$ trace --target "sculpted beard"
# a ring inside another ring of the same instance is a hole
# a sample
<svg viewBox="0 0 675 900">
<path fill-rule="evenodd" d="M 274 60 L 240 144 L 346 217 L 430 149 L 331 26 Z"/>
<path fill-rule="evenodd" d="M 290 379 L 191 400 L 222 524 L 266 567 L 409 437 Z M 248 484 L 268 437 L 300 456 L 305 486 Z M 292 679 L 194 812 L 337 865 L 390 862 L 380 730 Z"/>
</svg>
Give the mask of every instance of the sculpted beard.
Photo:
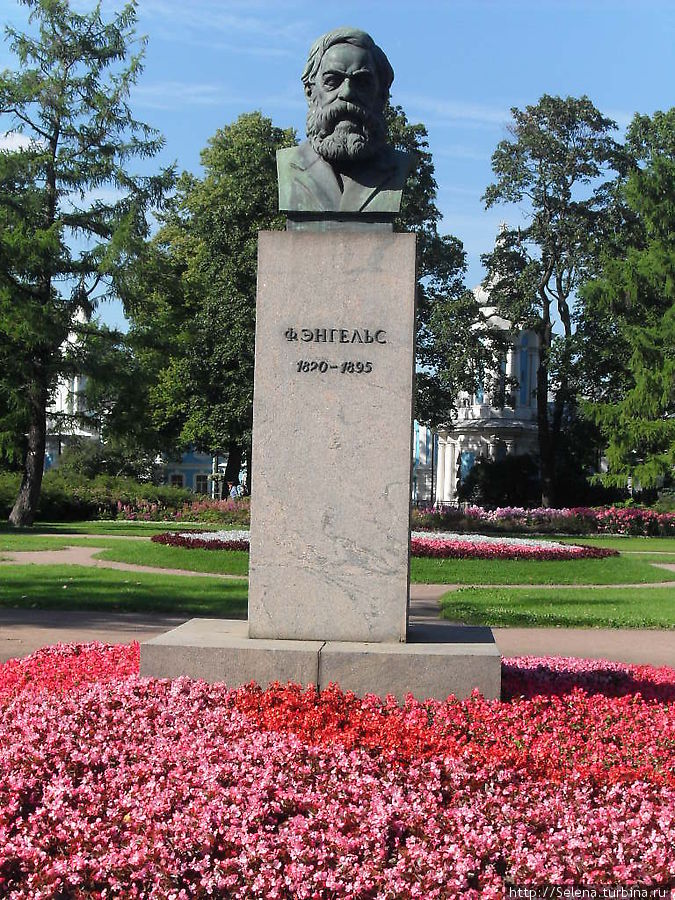
<svg viewBox="0 0 675 900">
<path fill-rule="evenodd" d="M 353 162 L 371 157 L 384 143 L 386 136 L 386 128 L 383 116 L 372 112 L 348 101 L 337 100 L 325 107 L 319 106 L 312 92 L 307 117 L 307 135 L 313 149 L 322 157 L 331 162 Z"/>
</svg>

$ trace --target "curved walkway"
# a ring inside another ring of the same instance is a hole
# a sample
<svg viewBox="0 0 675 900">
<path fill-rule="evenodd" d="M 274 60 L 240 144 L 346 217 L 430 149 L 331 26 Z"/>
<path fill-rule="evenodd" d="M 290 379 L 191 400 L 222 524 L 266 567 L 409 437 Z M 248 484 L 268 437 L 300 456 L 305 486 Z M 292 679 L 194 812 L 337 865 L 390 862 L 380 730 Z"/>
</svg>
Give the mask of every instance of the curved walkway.
<svg viewBox="0 0 675 900">
<path fill-rule="evenodd" d="M 144 642 L 184 623 L 188 617 L 175 615 L 24 609 L 0 609 L 0 663 L 12 658 L 26 656 L 43 647 L 59 643 L 78 643 L 94 641 L 109 643 L 128 643 L 134 640 Z M 555 656 L 604 659 L 628 663 L 675 667 L 675 642 L 672 631 L 628 629 L 492 628 L 501 656 Z M 427 617 L 424 603 L 417 604 L 413 599 L 411 603 L 411 621 L 424 621 Z M 438 624 L 437 609 L 434 619 Z"/>
<path fill-rule="evenodd" d="M 183 623 L 187 617 L 175 615 L 24 609 L 0 609 L 0 661 L 27 655 L 42 647 L 57 643 L 85 642 L 97 640 L 109 643 L 127 643 L 132 640 L 145 641 Z M 569 656 L 606 659 L 643 664 L 675 666 L 675 640 L 672 631 L 635 629 L 525 628 L 492 628 L 495 638 L 502 656 Z M 30 564 L 55 565 L 64 564 L 161 574 L 245 580 L 246 576 L 240 576 L 147 566 L 97 559 L 96 555 L 107 548 L 78 546 L 51 551 L 2 551 L 0 566 Z M 447 592 L 469 586 L 458 584 L 411 584 L 411 621 L 438 623 L 439 599 Z M 542 589 L 557 588 L 601 587 L 630 588 L 635 584 L 617 585 L 536 585 Z M 639 585 L 643 587 L 675 586 L 674 580 Z M 675 573 L 675 563 L 652 563 L 657 567 Z M 488 585 L 492 587 L 524 588 L 532 585 Z"/>
<path fill-rule="evenodd" d="M 76 546 L 55 550 L 27 551 L 0 551 L 0 565 L 74 565 L 114 569 L 122 571 L 145 573 L 241 580 L 247 580 L 247 576 L 221 573 L 209 573 L 120 562 L 95 558 L 97 554 L 104 552 L 108 548 L 92 546 L 87 547 Z M 543 589 L 614 588 L 624 589 L 638 586 L 642 588 L 675 587 L 675 578 L 658 582 L 601 584 L 537 584 L 478 584 L 474 585 L 461 583 L 441 584 L 411 584 L 411 594 L 422 599 L 439 600 L 445 593 L 465 587 L 514 588 L 528 588 L 535 587 Z M 675 563 L 653 563 L 654 567 L 675 573 Z"/>
<path fill-rule="evenodd" d="M 84 547 L 77 546 L 54 550 L 32 551 L 0 551 L 0 565 L 24 565 L 28 564 L 45 565 L 73 565 L 113 569 L 124 571 L 157 574 L 188 576 L 207 577 L 226 579 L 246 580 L 248 576 L 217 573 L 205 573 L 188 570 L 148 566 L 100 559 L 95 558 L 96 554 L 103 552 L 108 548 L 96 547 Z"/>
</svg>

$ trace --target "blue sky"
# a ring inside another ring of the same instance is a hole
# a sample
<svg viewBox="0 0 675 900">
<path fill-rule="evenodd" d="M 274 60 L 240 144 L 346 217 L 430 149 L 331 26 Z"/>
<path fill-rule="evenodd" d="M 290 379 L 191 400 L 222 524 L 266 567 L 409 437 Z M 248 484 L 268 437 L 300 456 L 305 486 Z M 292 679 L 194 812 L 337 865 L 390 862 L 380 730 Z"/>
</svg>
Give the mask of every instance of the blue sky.
<svg viewBox="0 0 675 900">
<path fill-rule="evenodd" d="M 587 0 L 473 0 L 372 0 L 337 4 L 283 0 L 139 0 L 139 33 L 148 35 L 145 69 L 131 102 L 136 116 L 160 129 L 167 141 L 160 161 L 199 173 L 199 152 L 218 128 L 234 120 L 240 113 L 259 109 L 281 127 L 292 126 L 304 138 L 305 103 L 299 78 L 309 46 L 319 34 L 343 24 L 368 30 L 388 55 L 396 75 L 392 88 L 392 101 L 404 107 L 409 119 L 426 123 L 439 186 L 438 204 L 443 214 L 442 230 L 460 237 L 468 254 L 468 286 L 481 281 L 480 254 L 491 248 L 501 219 L 515 224 L 520 214 L 516 208 L 485 210 L 480 198 L 491 179 L 490 157 L 499 140 L 506 138 L 510 107 L 535 103 L 543 93 L 579 96 L 586 93 L 598 108 L 624 128 L 635 112 L 648 113 L 671 107 L 675 93 L 675 0 Z M 0 0 L 0 22 L 23 26 L 26 9 L 13 0 Z M 109 304 L 100 312 L 112 325 L 120 323 L 120 310 Z M 14 64 L 5 46 L 0 51 L 0 67 Z M 117 0 L 105 0 L 104 9 L 119 8 Z M 80 9 L 92 5 L 83 0 L 75 0 Z"/>
</svg>

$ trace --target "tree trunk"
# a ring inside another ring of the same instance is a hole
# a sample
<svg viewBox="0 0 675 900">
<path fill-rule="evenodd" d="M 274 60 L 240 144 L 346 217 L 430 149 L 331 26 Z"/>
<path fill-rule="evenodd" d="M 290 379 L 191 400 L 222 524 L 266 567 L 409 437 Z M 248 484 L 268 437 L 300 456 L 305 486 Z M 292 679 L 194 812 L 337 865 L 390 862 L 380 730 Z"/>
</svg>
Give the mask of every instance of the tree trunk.
<svg viewBox="0 0 675 900">
<path fill-rule="evenodd" d="M 228 446 L 228 456 L 224 478 L 225 482 L 239 484 L 239 477 L 243 455 L 243 448 L 241 444 L 233 442 Z"/>
<path fill-rule="evenodd" d="M 552 506 L 554 501 L 555 445 L 549 421 L 548 406 L 548 357 L 550 346 L 550 341 L 540 335 L 539 362 L 537 370 L 537 416 L 541 482 L 541 506 L 546 507 Z"/>
<path fill-rule="evenodd" d="M 36 514 L 41 488 L 45 458 L 47 390 L 43 385 L 36 388 L 31 401 L 31 420 L 28 432 L 27 450 L 24 462 L 22 479 L 17 498 L 9 517 L 10 524 L 19 527 L 32 525 Z"/>
</svg>

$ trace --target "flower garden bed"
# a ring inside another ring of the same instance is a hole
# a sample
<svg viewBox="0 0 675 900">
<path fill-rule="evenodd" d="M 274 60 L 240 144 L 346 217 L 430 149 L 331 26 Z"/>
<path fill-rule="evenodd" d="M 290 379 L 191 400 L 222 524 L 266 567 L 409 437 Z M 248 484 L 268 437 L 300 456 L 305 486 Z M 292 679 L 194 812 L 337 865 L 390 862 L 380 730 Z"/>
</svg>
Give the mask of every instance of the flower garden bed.
<svg viewBox="0 0 675 900">
<path fill-rule="evenodd" d="M 422 532 L 414 532 L 411 536 L 411 555 L 418 557 L 467 559 L 511 559 L 558 560 L 592 558 L 600 559 L 619 555 L 618 551 L 604 548 L 559 543 L 551 541 L 511 538 L 498 538 L 480 535 L 436 534 L 432 535 Z M 191 549 L 230 550 L 249 550 L 249 531 L 220 531 L 218 532 L 186 533 L 170 532 L 153 535 L 151 540 L 157 543 Z"/>
<path fill-rule="evenodd" d="M 425 898 L 502 898 L 506 883 L 664 884 L 675 867 L 675 670 L 575 660 L 514 659 L 504 661 L 505 701 L 408 701 L 403 707 L 371 697 L 360 699 L 332 688 L 320 694 L 294 686 L 228 688 L 180 679 L 173 682 L 138 678 L 138 645 L 114 648 L 97 644 L 49 649 L 0 667 L 0 896 L 15 900 L 126 898 L 185 900 L 192 898 Z"/>
<path fill-rule="evenodd" d="M 636 535 L 640 536 L 675 535 L 675 513 L 662 513 L 639 507 L 609 507 L 537 508 L 507 507 L 492 509 L 474 506 L 462 507 L 416 508 L 413 512 L 413 524 L 418 528 L 433 531 L 446 528 L 462 531 L 473 531 L 478 526 L 498 532 L 537 532 L 542 533 Z"/>
</svg>

